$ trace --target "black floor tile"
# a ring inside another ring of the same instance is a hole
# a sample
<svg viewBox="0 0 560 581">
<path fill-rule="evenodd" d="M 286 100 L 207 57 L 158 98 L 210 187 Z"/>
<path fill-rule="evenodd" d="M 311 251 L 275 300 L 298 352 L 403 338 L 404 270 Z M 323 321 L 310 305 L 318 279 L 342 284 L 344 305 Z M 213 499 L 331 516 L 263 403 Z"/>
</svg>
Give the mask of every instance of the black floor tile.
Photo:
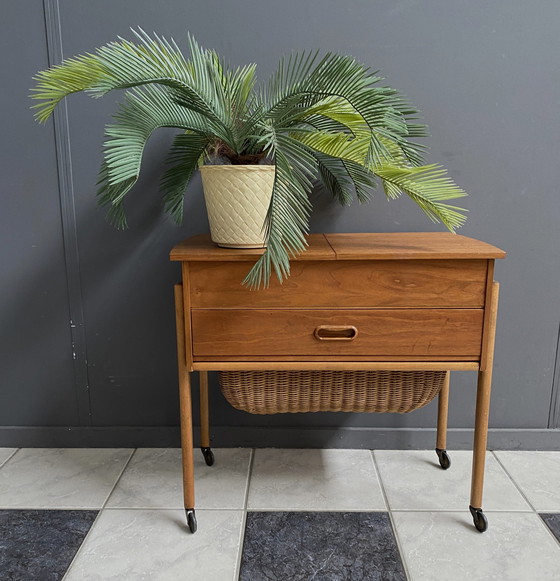
<svg viewBox="0 0 560 581">
<path fill-rule="evenodd" d="M 541 513 L 540 516 L 548 526 L 560 543 L 560 514 L 556 513 L 547 514 L 545 513 Z"/>
<path fill-rule="evenodd" d="M 4 581 L 58 581 L 62 578 L 96 517 L 98 511 L 86 510 L 0 510 L 0 578 Z"/>
<path fill-rule="evenodd" d="M 311 579 L 317 581 L 406 581 L 404 570 L 387 513 L 295 512 L 248 512 L 239 581 L 307 581 Z"/>
</svg>

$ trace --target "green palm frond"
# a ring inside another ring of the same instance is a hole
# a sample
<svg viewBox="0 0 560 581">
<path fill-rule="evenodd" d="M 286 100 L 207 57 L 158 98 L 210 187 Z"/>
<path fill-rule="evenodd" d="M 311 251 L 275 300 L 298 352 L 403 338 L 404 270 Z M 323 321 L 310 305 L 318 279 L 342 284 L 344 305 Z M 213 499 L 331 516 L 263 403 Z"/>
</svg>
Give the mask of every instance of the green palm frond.
<svg viewBox="0 0 560 581">
<path fill-rule="evenodd" d="M 342 164 L 344 165 L 345 169 L 353 183 L 358 201 L 361 203 L 365 203 L 371 199 L 372 193 L 377 188 L 377 177 L 365 167 L 352 161 L 346 160 L 341 160 Z"/>
<path fill-rule="evenodd" d="M 109 172 L 107 164 L 104 159 L 101 165 L 98 177 L 97 186 L 98 186 L 97 193 L 98 203 L 103 207 L 108 207 L 107 216 L 107 220 L 117 228 L 122 229 L 127 228 L 127 221 L 122 202 L 124 195 L 128 192 L 135 182 L 136 178 L 130 178 L 119 183 L 111 184 L 109 180 Z M 121 200 L 121 202 L 114 202 L 114 200 Z"/>
<path fill-rule="evenodd" d="M 35 118 L 42 123 L 46 122 L 60 101 L 70 94 L 87 90 L 98 82 L 104 73 L 101 65 L 95 56 L 87 54 L 64 60 L 61 64 L 54 66 L 47 70 L 41 71 L 35 76 L 36 86 L 32 88 L 30 98 L 41 101 L 31 107 L 35 110 Z"/>
<path fill-rule="evenodd" d="M 238 143 L 242 143 L 253 130 L 252 126 L 246 125 L 246 118 L 249 117 L 256 104 L 256 96 L 254 92 L 256 81 L 256 65 L 252 64 L 247 66 L 238 68 L 232 71 L 228 71 L 225 88 L 227 100 L 231 109 L 232 115 L 232 123 Z"/>
<path fill-rule="evenodd" d="M 264 96 L 268 108 L 267 115 L 283 125 L 298 120 L 301 114 L 300 108 L 313 106 L 329 96 L 345 100 L 363 119 L 369 130 L 369 144 L 366 156 L 367 163 L 377 165 L 391 158 L 379 137 L 384 137 L 399 142 L 406 139 L 409 134 L 407 118 L 415 119 L 416 113 L 392 88 L 375 86 L 381 79 L 373 74 L 368 69 L 351 57 L 329 53 L 314 67 L 315 58 L 292 58 L 286 63 L 282 61 L 277 73 L 272 79 Z M 409 148 L 415 149 L 412 143 Z"/>
<path fill-rule="evenodd" d="M 354 184 L 345 167 L 343 161 L 337 158 L 325 155 L 315 151 L 313 154 L 318 163 L 319 173 L 320 180 L 326 189 L 341 206 L 348 206 L 353 202 Z"/>
<path fill-rule="evenodd" d="M 273 270 L 280 282 L 290 274 L 289 258 L 300 254 L 306 247 L 305 235 L 308 231 L 308 220 L 311 209 L 309 194 L 312 188 L 312 179 L 317 170 L 316 161 L 298 142 L 287 136 L 278 135 L 274 156 L 276 168 L 272 198 L 265 225 L 267 246 L 264 253 L 252 268 L 243 282 L 250 287 L 256 289 L 267 287 Z"/>
<path fill-rule="evenodd" d="M 387 199 L 392 200 L 398 199 L 402 194 L 400 187 L 391 182 L 386 180 L 382 180 L 383 188 Z"/>
<path fill-rule="evenodd" d="M 167 156 L 167 162 L 171 165 L 162 177 L 161 182 L 161 187 L 165 204 L 165 208 L 174 218 L 177 223 L 181 223 L 183 217 L 184 197 L 186 188 L 199 164 L 209 141 L 203 136 L 188 132 L 176 136 Z"/>
<path fill-rule="evenodd" d="M 320 101 L 315 105 L 311 107 L 303 107 L 294 121 L 300 121 L 306 124 L 311 125 L 320 131 L 341 132 L 347 133 L 355 137 L 368 135 L 369 129 L 362 116 L 345 100 L 337 97 L 328 97 Z"/>
<path fill-rule="evenodd" d="M 342 160 L 354 162 L 367 167 L 367 159 L 369 144 L 369 140 L 368 136 L 354 138 L 344 133 L 335 133 L 324 131 L 313 131 L 298 129 L 290 132 L 290 135 L 307 147 L 325 155 L 338 158 Z"/>
<path fill-rule="evenodd" d="M 273 271 L 280 280 L 289 275 L 289 260 L 304 249 L 311 207 L 308 195 L 317 179 L 340 204 L 347 205 L 356 197 L 361 203 L 369 200 L 379 179 L 389 200 L 405 193 L 433 220 L 442 222 L 452 231 L 464 222 L 463 210 L 445 202 L 466 195 L 438 165 L 423 165 L 424 146 L 415 140 L 428 135 L 416 109 L 397 90 L 381 85 L 382 78 L 354 58 L 333 53 L 299 52 L 284 58 L 266 84 L 256 87 L 256 64 L 231 69 L 215 51 L 204 49 L 189 34 L 188 59 L 174 41 L 136 30 L 134 42 L 120 38 L 88 53 L 70 59 L 37 74 L 32 95 L 37 121 L 45 122 L 62 99 L 73 93 L 83 91 L 95 98 L 114 90 L 125 90 L 113 122 L 107 126 L 103 163 L 99 174 L 98 197 L 100 204 L 108 207 L 108 218 L 119 227 L 127 226 L 122 201 L 138 179 L 144 148 L 152 132 L 164 126 L 181 130 L 172 143 L 161 185 L 165 207 L 178 222 L 182 218 L 184 193 L 197 167 L 211 151 L 231 158 L 232 163 L 256 163 L 266 155 L 277 166 L 272 197 L 265 224 L 267 249 L 244 280 L 251 287 L 266 286 Z"/>
<path fill-rule="evenodd" d="M 199 113 L 207 119 L 212 130 L 221 132 L 221 137 L 228 141 L 232 138 L 228 126 L 229 112 L 222 99 L 216 97 L 222 93 L 216 89 L 217 67 L 207 66 L 209 60 L 216 64 L 210 51 L 203 52 L 191 38 L 190 47 L 194 51 L 192 61 L 187 61 L 178 47 L 162 38 L 152 39 L 141 30 L 133 31 L 140 44 L 135 44 L 124 39 L 109 43 L 96 50 L 95 54 L 88 54 L 65 60 L 60 64 L 37 75 L 37 86 L 32 95 L 33 99 L 43 100 L 37 107 L 37 120 L 45 121 L 59 101 L 71 93 L 83 90 L 96 98 L 116 89 L 126 89 L 154 84 L 168 89 L 175 99 L 191 110 Z"/>
<path fill-rule="evenodd" d="M 385 187 L 389 187 L 389 196 L 394 197 L 390 192 L 396 193 L 397 189 L 409 195 L 420 207 L 433 222 L 441 221 L 449 230 L 453 231 L 464 224 L 466 217 L 462 214 L 465 210 L 457 207 L 442 203 L 442 201 L 464 197 L 468 195 L 448 177 L 446 170 L 435 164 L 424 166 L 407 168 L 388 166 L 377 168 L 376 174 L 383 179 Z"/>
<path fill-rule="evenodd" d="M 143 152 L 148 139 L 154 130 L 164 127 L 171 127 L 199 132 L 202 141 L 206 144 L 209 139 L 202 133 L 208 129 L 201 121 L 197 113 L 191 112 L 176 104 L 167 93 L 151 86 L 126 91 L 125 98 L 114 117 L 115 123 L 106 127 L 106 141 L 104 145 L 104 164 L 100 177 L 100 188 L 98 192 L 102 205 L 110 204 L 115 207 L 122 207 L 123 199 L 136 182 L 139 176 Z M 117 216 L 116 226 L 122 227 L 126 224 L 122 219 L 122 211 L 110 215 Z"/>
</svg>

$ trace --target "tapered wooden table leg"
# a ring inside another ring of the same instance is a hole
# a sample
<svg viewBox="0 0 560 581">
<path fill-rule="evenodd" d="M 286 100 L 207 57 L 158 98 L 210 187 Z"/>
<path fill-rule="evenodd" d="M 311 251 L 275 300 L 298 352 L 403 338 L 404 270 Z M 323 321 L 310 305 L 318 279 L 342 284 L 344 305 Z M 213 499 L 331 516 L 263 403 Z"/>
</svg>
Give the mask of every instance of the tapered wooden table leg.
<svg viewBox="0 0 560 581">
<path fill-rule="evenodd" d="M 192 417 L 191 385 L 189 372 L 184 371 L 180 380 L 180 403 L 181 425 L 181 437 L 183 476 L 184 504 L 188 527 L 194 533 L 197 527 L 195 512 L 194 475 L 193 440 Z"/>
<path fill-rule="evenodd" d="M 493 360 L 499 288 L 499 284 L 494 282 L 490 306 L 491 312 L 488 322 L 489 326 L 486 347 L 487 351 L 485 368 L 480 370 L 478 376 L 475 425 L 471 490 L 470 504 L 469 508 L 473 517 L 475 527 L 481 532 L 487 530 L 488 525 L 486 517 L 482 510 L 482 502 L 488 427 L 492 376 Z"/>
<path fill-rule="evenodd" d="M 437 428 L 436 451 L 440 464 L 443 469 L 448 469 L 452 465 L 446 449 L 446 444 L 448 417 L 449 390 L 450 380 L 450 372 L 447 371 L 443 386 L 438 397 L 438 419 Z"/>
<path fill-rule="evenodd" d="M 469 508 L 473 517 L 475 526 L 480 532 L 484 532 L 487 528 L 487 523 L 486 518 L 482 511 L 482 505 L 483 487 L 485 467 L 485 459 L 487 444 L 487 435 L 491 386 L 491 371 L 480 371 L 478 378 L 477 396 L 473 456 L 473 460 L 470 504 Z"/>
<path fill-rule="evenodd" d="M 209 467 L 214 464 L 214 455 L 211 449 L 210 442 L 209 408 L 208 377 L 208 372 L 204 371 L 199 372 L 200 394 L 200 427 L 201 449 L 206 463 Z"/>
<path fill-rule="evenodd" d="M 192 406 L 190 373 L 186 366 L 186 356 L 184 324 L 184 314 L 182 285 L 175 285 L 174 289 L 175 295 L 176 324 L 177 336 L 178 364 L 180 407 L 180 415 L 182 458 L 183 476 L 184 505 L 188 526 L 192 533 L 196 532 L 197 526 L 195 511 L 194 478 L 193 440 L 192 419 Z"/>
</svg>

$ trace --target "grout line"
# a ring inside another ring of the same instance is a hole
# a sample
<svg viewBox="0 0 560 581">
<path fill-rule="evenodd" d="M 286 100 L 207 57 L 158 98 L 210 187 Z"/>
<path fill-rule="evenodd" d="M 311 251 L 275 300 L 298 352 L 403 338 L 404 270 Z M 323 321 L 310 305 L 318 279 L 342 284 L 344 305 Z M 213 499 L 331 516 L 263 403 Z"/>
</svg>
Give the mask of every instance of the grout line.
<svg viewBox="0 0 560 581">
<path fill-rule="evenodd" d="M 67 568 L 61 580 L 64 581 L 69 573 L 79 555 L 82 551 L 82 549 L 87 541 L 93 530 L 101 514 L 101 509 L 99 509 L 96 516 L 82 542 L 78 548 L 75 554 Z"/>
<path fill-rule="evenodd" d="M 137 449 L 132 449 L 131 455 L 125 463 L 123 467 L 105 500 L 100 506 L 85 506 L 81 505 L 60 507 L 58 506 L 36 506 L 28 504 L 24 506 L 18 505 L 8 507 L 4 507 L 0 502 L 0 510 L 81 510 L 95 510 L 100 512 L 104 510 L 109 498 L 115 489 L 122 476 L 122 475 L 128 466 L 136 450 Z M 28 448 L 18 448 L 10 457 L 7 461 L 12 459 L 18 451 L 23 450 Z M 0 469 L 6 464 L 0 465 Z M 48 448 L 55 450 L 58 448 Z M 120 448 L 125 450 L 128 448 Z"/>
<path fill-rule="evenodd" d="M 423 508 L 411 508 L 407 509 L 393 509 L 392 512 L 397 513 L 458 513 L 467 514 L 469 513 L 462 508 L 453 508 L 441 509 L 433 508 L 429 509 Z M 500 513 L 531 514 L 535 512 L 529 509 L 525 510 L 519 509 L 484 509 L 484 514 L 491 513 L 499 514 Z"/>
<path fill-rule="evenodd" d="M 320 512 L 337 513 L 373 513 L 388 512 L 386 508 L 379 509 L 359 508 L 306 508 L 308 507 L 302 508 L 270 507 L 266 508 L 260 507 L 248 509 L 245 512 L 273 512 L 306 513 L 316 513 Z M 222 509 L 206 509 L 209 510 L 224 510 Z"/>
<path fill-rule="evenodd" d="M 378 479 L 383 497 L 386 507 L 386 512 L 391 512 L 390 503 L 389 505 L 388 497 L 386 493 L 385 488 L 377 462 L 376 457 L 373 450 L 370 451 L 373 463 Z"/>
<path fill-rule="evenodd" d="M 17 452 L 21 450 L 21 448 L 17 448 L 1 463 L 0 464 L 0 469 L 6 465 L 16 454 Z"/>
<path fill-rule="evenodd" d="M 518 491 L 524 500 L 525 500 L 532 511 L 538 514 L 537 510 L 529 500 L 523 491 L 517 483 L 511 474 L 510 474 L 505 466 L 498 457 L 492 449 L 491 453 L 505 473 L 514 486 Z"/>
<path fill-rule="evenodd" d="M 496 454 L 493 450 L 492 453 L 498 463 L 502 468 L 515 487 L 528 504 L 532 511 L 547 531 L 553 538 L 556 543 L 560 546 L 560 541 L 548 525 L 542 518 L 538 510 L 534 507 L 520 487 Z M 547 514 L 546 511 L 542 513 Z M 484 512 L 490 512 L 489 510 Z"/>
<path fill-rule="evenodd" d="M 100 509 L 100 512 L 106 508 L 107 503 L 115 490 L 123 475 L 125 471 L 129 465 L 133 457 L 138 449 L 134 448 L 128 459 L 125 463 L 122 469 L 110 491 Z"/>
<path fill-rule="evenodd" d="M 374 450 L 371 450 L 370 452 L 377 475 L 381 490 L 387 509 L 386 511 L 388 515 L 397 547 L 406 577 L 408 581 L 413 580 L 407 564 L 404 551 L 397 529 L 390 506 L 381 475 L 377 462 Z"/>
<path fill-rule="evenodd" d="M 560 539 L 556 537 L 556 536 L 552 530 L 547 523 L 543 520 L 541 516 L 537 513 L 538 517 L 538 519 L 545 528 L 547 531 L 553 538 L 559 546 L 560 548 Z M 544 513 L 547 514 L 549 513 Z"/>
<path fill-rule="evenodd" d="M 116 479 L 114 484 L 101 507 L 98 509 L 98 513 L 89 530 L 82 542 L 78 548 L 61 581 L 64 581 L 74 564 L 80 554 L 102 513 L 103 512 L 108 501 L 129 464 L 137 449 L 133 449 L 128 459 L 125 463 L 123 468 L 120 473 Z"/>
<path fill-rule="evenodd" d="M 251 452 L 248 470 L 246 486 L 244 498 L 243 508 L 246 512 L 248 509 L 248 503 L 250 484 L 252 476 L 255 455 L 256 453 L 255 449 L 251 448 Z"/>
<path fill-rule="evenodd" d="M 102 510 L 109 512 L 120 511 L 174 511 L 179 510 L 184 512 L 184 507 L 176 505 L 174 506 L 137 506 L 133 507 L 122 506 L 107 507 Z M 206 511 L 210 512 L 215 511 L 220 512 L 224 511 L 235 512 L 242 512 L 244 508 L 218 507 L 205 507 L 195 506 L 195 511 Z"/>
<path fill-rule="evenodd" d="M 255 453 L 255 449 L 251 448 L 251 453 L 247 475 L 247 479 L 243 506 L 242 521 L 240 529 L 239 545 L 233 581 L 237 581 L 239 579 L 242 556 L 243 551 L 247 516 L 249 491 L 254 462 Z"/>
</svg>

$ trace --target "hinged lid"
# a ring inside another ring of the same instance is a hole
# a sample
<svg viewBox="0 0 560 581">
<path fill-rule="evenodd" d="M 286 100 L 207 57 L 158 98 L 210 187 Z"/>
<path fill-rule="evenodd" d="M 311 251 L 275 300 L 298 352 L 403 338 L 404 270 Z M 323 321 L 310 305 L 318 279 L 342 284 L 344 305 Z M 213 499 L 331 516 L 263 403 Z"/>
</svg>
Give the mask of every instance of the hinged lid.
<svg viewBox="0 0 560 581">
<path fill-rule="evenodd" d="M 308 248 L 293 260 L 386 260 L 419 259 L 502 259 L 507 254 L 502 250 L 485 242 L 448 232 L 427 232 L 425 233 L 358 233 L 312 234 L 307 236 Z M 231 249 L 219 247 L 212 242 L 208 233 L 186 239 L 174 247 L 170 254 L 170 261 L 255 261 L 263 254 L 263 249 Z"/>
</svg>

